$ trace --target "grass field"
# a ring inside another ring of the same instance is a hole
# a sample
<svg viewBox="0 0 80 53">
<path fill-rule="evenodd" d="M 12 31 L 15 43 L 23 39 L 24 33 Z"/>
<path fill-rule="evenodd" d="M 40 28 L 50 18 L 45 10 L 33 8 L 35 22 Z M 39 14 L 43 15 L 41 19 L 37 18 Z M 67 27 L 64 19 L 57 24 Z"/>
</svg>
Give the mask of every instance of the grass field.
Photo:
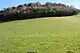
<svg viewBox="0 0 80 53">
<path fill-rule="evenodd" d="M 55 17 L 51 18 L 48 17 L 48 19 L 45 18 L 33 19 L 28 20 L 14 21 L 4 23 L 0 23 L 0 53 L 26 53 L 30 52 L 41 53 L 80 53 L 80 15 L 76 15 L 74 16 L 70 16 L 62 18 Z"/>
</svg>

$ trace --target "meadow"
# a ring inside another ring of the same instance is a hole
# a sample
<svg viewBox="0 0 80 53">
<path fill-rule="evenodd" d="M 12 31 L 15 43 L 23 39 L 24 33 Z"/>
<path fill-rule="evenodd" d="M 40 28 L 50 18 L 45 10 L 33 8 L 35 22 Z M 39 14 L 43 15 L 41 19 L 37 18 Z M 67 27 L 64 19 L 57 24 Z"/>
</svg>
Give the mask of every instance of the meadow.
<svg viewBox="0 0 80 53">
<path fill-rule="evenodd" d="M 78 15 L 71 16 L 61 17 L 48 17 L 32 19 L 24 20 L 12 21 L 10 22 L 0 23 L 0 53 L 26 53 L 30 52 L 41 53 L 80 53 L 80 14 Z"/>
</svg>

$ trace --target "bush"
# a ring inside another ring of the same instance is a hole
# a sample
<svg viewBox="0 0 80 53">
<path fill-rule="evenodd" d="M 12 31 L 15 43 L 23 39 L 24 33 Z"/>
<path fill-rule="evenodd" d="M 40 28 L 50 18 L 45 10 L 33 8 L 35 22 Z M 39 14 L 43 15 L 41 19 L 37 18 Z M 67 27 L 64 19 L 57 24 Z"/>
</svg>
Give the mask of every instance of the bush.
<svg viewBox="0 0 80 53">
<path fill-rule="evenodd" d="M 38 2 L 36 3 L 30 3 L 27 5 L 23 4 L 25 5 L 19 5 L 16 7 L 7 8 L 2 11 L 0 11 L 0 20 L 9 20 L 22 19 L 26 19 L 40 17 L 46 17 L 49 16 L 47 17 L 54 16 L 69 16 L 73 15 L 78 14 L 80 10 L 77 9 L 72 6 L 70 6 L 63 4 L 60 3 L 56 4 L 58 3 L 53 3 L 47 2 L 46 4 L 42 5 Z M 25 7 L 25 8 L 24 9 L 24 7 Z M 7 9 L 8 9 L 8 10 L 7 11 Z"/>
</svg>

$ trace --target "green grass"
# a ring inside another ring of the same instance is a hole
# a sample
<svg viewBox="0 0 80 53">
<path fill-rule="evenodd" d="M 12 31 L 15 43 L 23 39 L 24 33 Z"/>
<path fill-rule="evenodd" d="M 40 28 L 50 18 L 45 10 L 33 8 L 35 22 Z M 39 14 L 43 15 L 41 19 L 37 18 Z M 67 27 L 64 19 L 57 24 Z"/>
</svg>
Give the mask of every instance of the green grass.
<svg viewBox="0 0 80 53">
<path fill-rule="evenodd" d="M 43 19 L 45 18 L 37 19 L 26 20 L 16 21 L 8 22 L 4 23 L 0 23 L 0 53 L 25 53 L 29 52 L 42 53 L 80 53 L 80 15 L 77 15 L 68 17 L 60 18 L 55 18 Z"/>
</svg>

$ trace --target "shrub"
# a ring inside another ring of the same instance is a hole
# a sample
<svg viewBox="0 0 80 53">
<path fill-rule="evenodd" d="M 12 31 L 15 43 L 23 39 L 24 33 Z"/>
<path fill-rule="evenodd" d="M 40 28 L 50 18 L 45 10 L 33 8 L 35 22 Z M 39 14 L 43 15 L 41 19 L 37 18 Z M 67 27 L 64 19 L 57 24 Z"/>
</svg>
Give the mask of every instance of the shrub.
<svg viewBox="0 0 80 53">
<path fill-rule="evenodd" d="M 78 14 L 80 10 L 79 10 L 72 6 L 70 6 L 63 4 L 60 3 L 56 4 L 58 3 L 53 3 L 47 2 L 46 4 L 42 5 L 41 3 L 37 2 L 36 3 L 32 3 L 21 5 L 19 5 L 16 7 L 7 8 L 2 11 L 0 11 L 0 20 L 12 20 L 19 19 L 23 19 L 27 18 L 25 19 L 32 18 L 41 17 L 54 16 L 69 16 L 73 15 Z M 25 9 L 24 10 L 24 8 L 25 8 Z"/>
</svg>

